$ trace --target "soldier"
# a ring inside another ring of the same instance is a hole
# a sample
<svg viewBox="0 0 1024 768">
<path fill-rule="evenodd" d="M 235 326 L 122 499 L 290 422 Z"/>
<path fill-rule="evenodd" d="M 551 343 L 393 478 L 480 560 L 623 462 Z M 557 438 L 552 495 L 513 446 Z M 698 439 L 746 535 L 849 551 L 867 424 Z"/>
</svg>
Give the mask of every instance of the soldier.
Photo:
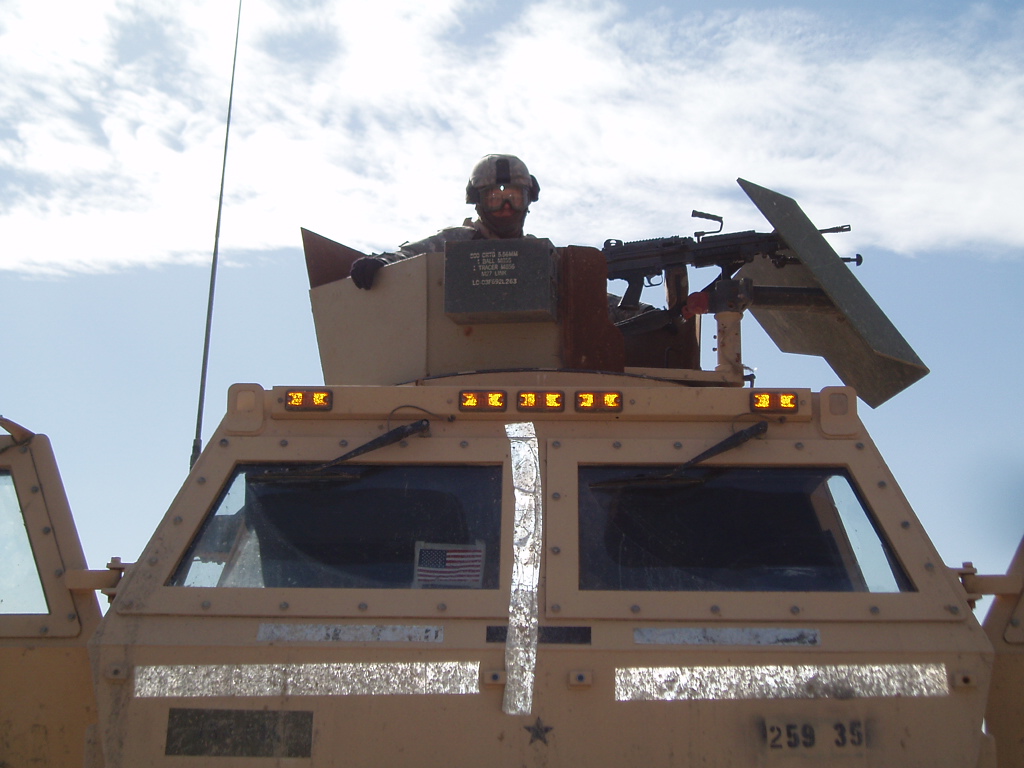
<svg viewBox="0 0 1024 768">
<path fill-rule="evenodd" d="M 482 158 L 473 169 L 466 190 L 466 203 L 475 205 L 479 217 L 475 220 L 467 218 L 461 226 L 444 229 L 432 236 L 416 242 L 403 244 L 396 253 L 366 256 L 354 262 L 350 274 L 357 288 L 371 289 L 377 271 L 386 264 L 426 253 L 443 251 L 445 242 L 486 239 L 524 238 L 523 227 L 530 203 L 538 200 L 540 187 L 535 177 L 531 175 L 523 161 L 513 155 L 491 154 Z"/>
</svg>

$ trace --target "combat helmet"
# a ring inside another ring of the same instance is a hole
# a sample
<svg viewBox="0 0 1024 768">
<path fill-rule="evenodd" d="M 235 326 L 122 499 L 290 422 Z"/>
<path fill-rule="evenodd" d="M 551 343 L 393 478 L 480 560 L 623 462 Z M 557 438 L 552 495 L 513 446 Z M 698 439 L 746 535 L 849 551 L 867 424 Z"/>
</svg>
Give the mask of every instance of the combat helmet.
<svg viewBox="0 0 1024 768">
<path fill-rule="evenodd" d="M 466 202 L 475 205 L 481 203 L 481 190 L 489 187 L 511 185 L 521 186 L 527 190 L 528 202 L 535 202 L 539 197 L 539 184 L 534 176 L 530 174 L 524 162 L 514 155 L 500 154 L 490 154 L 481 158 L 472 170 L 466 189 Z"/>
</svg>

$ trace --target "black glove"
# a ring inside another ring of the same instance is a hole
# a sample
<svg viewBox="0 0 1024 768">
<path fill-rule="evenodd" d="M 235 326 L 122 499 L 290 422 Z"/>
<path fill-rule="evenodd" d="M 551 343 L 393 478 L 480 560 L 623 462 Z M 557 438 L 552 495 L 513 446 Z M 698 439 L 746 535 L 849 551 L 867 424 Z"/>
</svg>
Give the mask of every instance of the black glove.
<svg viewBox="0 0 1024 768">
<path fill-rule="evenodd" d="M 350 275 L 357 288 L 368 290 L 372 287 L 377 271 L 388 263 L 379 257 L 369 256 L 356 260 L 352 265 L 350 271 Z"/>
</svg>

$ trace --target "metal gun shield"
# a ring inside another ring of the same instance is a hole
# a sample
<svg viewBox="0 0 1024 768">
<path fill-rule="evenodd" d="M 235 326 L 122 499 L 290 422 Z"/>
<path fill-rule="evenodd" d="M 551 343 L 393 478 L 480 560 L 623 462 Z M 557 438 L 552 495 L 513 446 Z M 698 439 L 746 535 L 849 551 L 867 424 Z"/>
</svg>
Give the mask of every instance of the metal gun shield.
<svg viewBox="0 0 1024 768">
<path fill-rule="evenodd" d="M 793 199 L 739 178 L 740 186 L 801 262 L 778 270 L 768 259 L 758 259 L 742 268 L 738 276 L 751 278 L 757 286 L 810 287 L 822 289 L 832 306 L 769 308 L 753 306 L 750 311 L 778 347 L 785 352 L 822 356 L 844 383 L 855 388 L 862 400 L 875 408 L 930 372 L 908 343 Z"/>
</svg>

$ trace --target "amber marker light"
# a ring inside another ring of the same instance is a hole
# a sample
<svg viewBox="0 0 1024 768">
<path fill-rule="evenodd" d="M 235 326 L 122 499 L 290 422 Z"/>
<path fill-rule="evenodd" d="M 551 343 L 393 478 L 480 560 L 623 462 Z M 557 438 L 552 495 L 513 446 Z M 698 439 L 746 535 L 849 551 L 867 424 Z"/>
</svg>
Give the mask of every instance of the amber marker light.
<svg viewBox="0 0 1024 768">
<path fill-rule="evenodd" d="M 750 393 L 751 412 L 794 413 L 798 412 L 798 394 L 794 392 L 778 391 L 760 391 L 755 390 Z"/>
<path fill-rule="evenodd" d="M 284 406 L 286 411 L 331 411 L 333 403 L 332 391 L 328 390 L 292 390 L 286 392 Z"/>
<path fill-rule="evenodd" d="M 517 396 L 517 410 L 527 412 L 560 412 L 564 410 L 564 394 L 559 391 L 520 391 Z"/>
<path fill-rule="evenodd" d="M 575 397 L 575 407 L 578 412 L 620 412 L 622 408 L 622 393 L 617 391 L 577 391 Z"/>
<path fill-rule="evenodd" d="M 459 398 L 459 410 L 473 412 L 500 412 L 506 410 L 506 393 L 502 391 L 461 391 Z"/>
</svg>

